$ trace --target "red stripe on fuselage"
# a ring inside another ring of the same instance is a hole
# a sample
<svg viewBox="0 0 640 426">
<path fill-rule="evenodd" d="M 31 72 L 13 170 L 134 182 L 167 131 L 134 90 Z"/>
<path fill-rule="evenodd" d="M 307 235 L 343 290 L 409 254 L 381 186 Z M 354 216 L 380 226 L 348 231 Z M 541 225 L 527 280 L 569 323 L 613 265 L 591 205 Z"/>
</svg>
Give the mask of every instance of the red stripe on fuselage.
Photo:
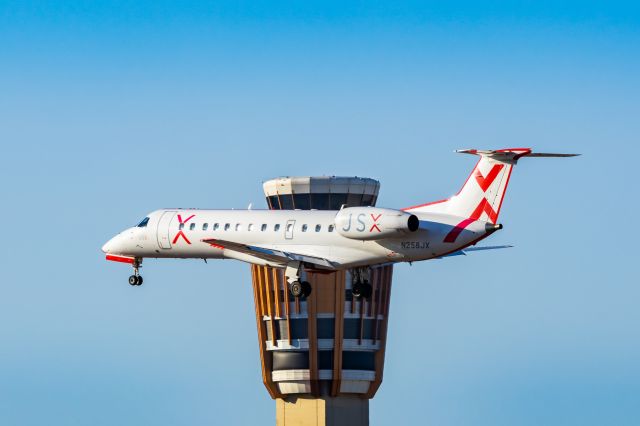
<svg viewBox="0 0 640 426">
<path fill-rule="evenodd" d="M 454 243 L 461 232 L 473 222 L 476 220 L 472 219 L 465 219 L 458 224 L 448 233 L 443 241 L 447 243 Z"/>
</svg>

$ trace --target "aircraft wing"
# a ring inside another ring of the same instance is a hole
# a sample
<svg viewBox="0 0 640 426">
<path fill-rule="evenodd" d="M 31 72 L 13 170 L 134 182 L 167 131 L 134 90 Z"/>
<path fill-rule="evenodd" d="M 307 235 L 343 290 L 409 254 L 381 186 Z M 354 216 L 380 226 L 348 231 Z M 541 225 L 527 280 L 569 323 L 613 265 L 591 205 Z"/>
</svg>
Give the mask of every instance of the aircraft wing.
<svg viewBox="0 0 640 426">
<path fill-rule="evenodd" d="M 469 252 L 478 251 L 498 249 L 508 248 L 512 248 L 514 246 L 508 245 L 502 245 L 498 246 L 489 246 L 473 247 L 469 247 L 450 253 L 440 257 L 441 258 L 454 256 L 465 255 Z"/>
<path fill-rule="evenodd" d="M 257 257 L 265 260 L 271 262 L 286 264 L 292 261 L 296 261 L 314 265 L 324 268 L 335 269 L 335 265 L 330 261 L 324 258 L 273 249 L 269 248 L 261 247 L 234 242 L 226 240 L 214 239 L 202 239 L 203 243 L 204 242 L 218 248 L 235 251 Z"/>
</svg>

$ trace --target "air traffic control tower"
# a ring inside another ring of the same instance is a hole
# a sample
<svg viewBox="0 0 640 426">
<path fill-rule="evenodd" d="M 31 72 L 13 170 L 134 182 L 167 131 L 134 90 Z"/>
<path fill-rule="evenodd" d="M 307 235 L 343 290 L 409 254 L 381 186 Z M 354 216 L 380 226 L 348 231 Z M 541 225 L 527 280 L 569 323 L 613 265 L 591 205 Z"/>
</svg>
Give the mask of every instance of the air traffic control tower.
<svg viewBox="0 0 640 426">
<path fill-rule="evenodd" d="M 326 273 L 306 271 L 303 278 L 310 283 L 312 291 L 308 296 L 292 297 L 282 270 L 266 266 L 252 265 L 252 277 L 263 383 L 272 398 L 276 400 L 276 426 L 336 426 L 340 425 L 359 426 L 369 424 L 369 401 L 375 394 L 382 382 L 393 265 L 370 267 L 368 280 L 370 285 L 369 291 L 362 294 L 352 291 L 356 273 L 350 270 Z M 353 177 L 285 177 L 264 182 L 264 192 L 270 209 L 303 209 L 338 210 L 342 206 L 375 206 L 379 190 L 379 182 L 373 179 Z M 294 223 L 294 232 L 300 232 L 304 224 L 307 232 L 323 232 L 314 224 Z"/>
</svg>

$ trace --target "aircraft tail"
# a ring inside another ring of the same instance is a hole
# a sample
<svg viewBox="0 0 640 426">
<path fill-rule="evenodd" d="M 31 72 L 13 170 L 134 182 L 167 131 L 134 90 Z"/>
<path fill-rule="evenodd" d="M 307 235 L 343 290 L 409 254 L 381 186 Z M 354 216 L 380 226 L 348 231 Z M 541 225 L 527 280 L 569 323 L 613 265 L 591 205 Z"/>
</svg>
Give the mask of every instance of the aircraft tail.
<svg viewBox="0 0 640 426">
<path fill-rule="evenodd" d="M 484 220 L 493 224 L 497 223 L 498 217 L 507 188 L 513 167 L 521 157 L 570 157 L 580 154 L 563 154 L 533 153 L 530 148 L 510 148 L 498 150 L 479 150 L 473 149 L 457 150 L 458 153 L 480 155 L 480 159 L 472 171 L 469 177 L 458 194 L 446 200 L 442 200 L 408 208 L 403 210 L 419 213 L 424 212 L 444 213 L 462 217 L 467 221 Z"/>
</svg>

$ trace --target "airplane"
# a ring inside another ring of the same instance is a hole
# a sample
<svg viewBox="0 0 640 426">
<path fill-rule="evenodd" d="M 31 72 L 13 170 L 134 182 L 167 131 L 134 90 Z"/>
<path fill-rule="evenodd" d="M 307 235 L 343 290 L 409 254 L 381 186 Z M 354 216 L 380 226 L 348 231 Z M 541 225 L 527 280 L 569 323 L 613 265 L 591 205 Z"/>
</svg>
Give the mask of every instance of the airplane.
<svg viewBox="0 0 640 426">
<path fill-rule="evenodd" d="M 504 246 L 472 247 L 477 243 L 503 228 L 498 219 L 513 167 L 521 158 L 548 157 L 572 157 L 580 154 L 535 153 L 529 148 L 511 148 L 495 150 L 463 149 L 454 152 L 476 155 L 480 158 L 459 192 L 450 198 L 400 209 L 372 207 L 343 207 L 339 210 L 250 210 L 164 209 L 153 211 L 134 227 L 128 228 L 109 240 L 102 248 L 107 260 L 132 264 L 134 274 L 129 277 L 129 285 L 138 286 L 144 282 L 139 270 L 144 258 L 234 259 L 258 265 L 267 265 L 284 270 L 290 293 L 295 297 L 308 297 L 312 286 L 303 279 L 305 271 L 324 272 L 353 269 L 355 278 L 353 293 L 355 297 L 370 297 L 372 288 L 368 281 L 368 266 L 401 262 L 413 262 L 465 254 L 472 251 L 511 247 Z"/>
</svg>

